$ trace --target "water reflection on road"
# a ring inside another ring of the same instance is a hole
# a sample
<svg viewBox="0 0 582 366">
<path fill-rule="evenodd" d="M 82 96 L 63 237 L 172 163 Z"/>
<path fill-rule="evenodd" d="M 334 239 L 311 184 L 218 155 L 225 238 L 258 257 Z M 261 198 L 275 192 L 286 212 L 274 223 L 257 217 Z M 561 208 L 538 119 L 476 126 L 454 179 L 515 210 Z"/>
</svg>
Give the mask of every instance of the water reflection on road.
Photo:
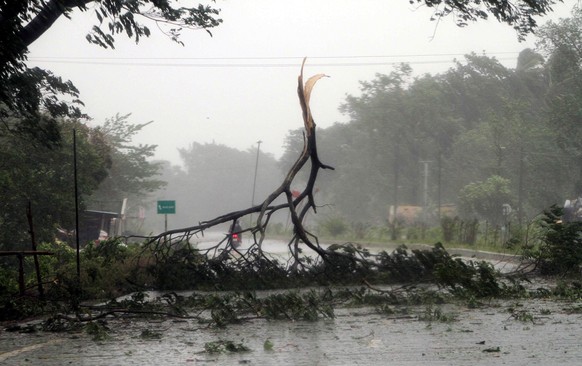
<svg viewBox="0 0 582 366">
<path fill-rule="evenodd" d="M 472 260 L 477 261 L 483 260 L 488 261 L 498 270 L 505 273 L 513 271 L 519 266 L 519 260 L 515 255 L 509 254 L 486 252 L 464 249 L 447 249 L 450 254 L 466 261 Z M 274 258 L 285 261 L 289 259 L 290 255 L 288 241 L 268 239 L 265 239 L 262 244 L 262 250 Z M 204 237 L 193 238 L 191 241 L 192 244 L 196 243 L 197 248 L 202 249 L 206 249 L 214 246 L 226 237 L 227 233 L 213 232 L 207 232 Z M 395 243 L 387 243 L 382 245 L 376 245 L 367 247 L 370 253 L 376 254 L 383 250 L 390 254 L 400 245 Z M 237 250 L 244 253 L 249 249 L 254 242 L 248 233 L 243 239 L 242 244 Z M 304 244 L 300 243 L 299 247 L 305 256 L 317 256 L 315 252 Z M 424 244 L 408 244 L 409 249 L 423 249 L 430 250 L 433 246 Z M 326 248 L 331 244 L 322 243 L 321 247 Z M 221 244 L 224 249 L 226 241 Z"/>
<path fill-rule="evenodd" d="M 41 333 L 27 334 L 0 332 L 0 365 L 44 365 L 48 366 L 75 365 L 295 365 L 482 365 L 578 365 L 582 354 L 582 323 L 581 314 L 570 312 L 577 304 L 528 300 L 519 303 L 520 309 L 532 315 L 532 321 L 520 321 L 509 315 L 508 310 L 515 303 L 492 303 L 480 308 L 472 309 L 456 305 L 447 305 L 442 312 L 455 314 L 456 320 L 448 322 L 429 322 L 419 320 L 418 315 L 426 310 L 422 307 L 409 307 L 407 315 L 383 315 L 370 308 L 337 309 L 335 319 L 312 322 L 269 321 L 258 319 L 221 328 L 209 328 L 192 320 L 137 321 L 109 320 L 111 339 L 106 341 L 94 341 L 86 333 L 68 334 Z M 246 345 L 251 350 L 245 353 L 223 354 L 208 354 L 203 352 L 205 344 L 219 340 L 228 340 Z M 162 334 L 159 339 L 145 339 L 140 336 L 145 329 Z M 264 344 L 267 339 L 273 344 L 272 349 L 265 349 Z"/>
<path fill-rule="evenodd" d="M 262 251 L 276 259 L 287 260 L 290 255 L 288 241 L 272 239 L 265 239 L 261 244 Z M 204 237 L 198 237 L 190 240 L 191 244 L 196 244 L 196 247 L 201 250 L 210 248 L 215 246 L 223 240 L 227 235 L 226 233 L 214 232 L 205 233 Z M 244 253 L 252 246 L 254 242 L 250 234 L 243 235 L 242 245 L 236 250 Z M 307 256 L 313 256 L 317 254 L 304 244 L 299 244 L 303 254 Z M 221 248 L 225 248 L 226 244 L 226 240 L 221 244 Z M 325 248 L 329 245 L 323 243 L 321 246 Z"/>
</svg>

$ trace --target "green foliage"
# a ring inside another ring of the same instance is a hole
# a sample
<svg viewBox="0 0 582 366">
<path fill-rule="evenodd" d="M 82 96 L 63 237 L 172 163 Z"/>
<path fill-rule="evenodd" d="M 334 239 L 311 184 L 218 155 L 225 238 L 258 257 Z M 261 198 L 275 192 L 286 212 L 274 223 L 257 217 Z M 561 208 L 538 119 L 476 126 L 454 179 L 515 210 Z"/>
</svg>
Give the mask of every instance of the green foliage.
<svg viewBox="0 0 582 366">
<path fill-rule="evenodd" d="M 436 322 L 449 323 L 456 320 L 456 316 L 453 314 L 448 314 L 444 313 L 441 307 L 434 307 L 430 304 L 426 306 L 424 313 L 420 314 L 417 318 L 421 321 L 430 322 Z"/>
<path fill-rule="evenodd" d="M 115 239 L 95 246 L 90 244 L 82 253 L 81 284 L 77 281 L 74 265 L 74 251 L 62 244 L 44 245 L 58 254 L 43 260 L 42 269 L 53 268 L 44 275 L 54 280 L 45 293 L 50 303 L 30 302 L 29 307 L 21 300 L 5 299 L 2 310 L 2 315 L 15 318 L 48 311 L 70 312 L 79 310 L 83 299 L 114 298 L 140 287 L 136 279 L 147 279 L 157 289 L 158 276 L 164 276 L 174 270 L 171 280 L 180 281 L 189 290 L 222 288 L 237 290 L 237 292 L 196 292 L 189 297 L 171 293 L 152 299 L 145 292 L 137 291 L 128 297 L 110 301 L 102 308 L 128 311 L 146 317 L 157 317 L 163 314 L 186 317 L 191 310 L 204 317 L 199 321 L 222 327 L 257 317 L 273 320 L 292 320 L 315 321 L 322 318 L 334 318 L 334 306 L 344 303 L 348 306 L 370 306 L 383 314 L 402 313 L 402 305 L 428 305 L 430 311 L 422 316 L 428 321 L 450 321 L 455 318 L 434 307 L 454 298 L 460 298 L 472 306 L 478 306 L 478 301 L 484 298 L 534 296 L 560 296 L 574 299 L 580 295 L 582 286 L 575 282 L 557 287 L 555 291 L 527 292 L 518 277 L 503 279 L 489 262 L 466 261 L 452 257 L 439 243 L 429 250 L 409 250 L 403 246 L 391 253 L 382 252 L 372 256 L 367 250 L 352 244 L 330 246 L 325 261 L 304 261 L 305 268 L 290 270 L 278 262 L 248 258 L 238 261 L 226 256 L 211 258 L 185 245 L 167 249 L 172 254 L 152 268 L 144 265 L 149 256 L 143 247 L 125 246 Z M 285 291 L 281 289 L 323 284 L 352 286 L 361 283 L 370 286 L 333 292 L 332 288 Z M 397 289 L 378 292 L 373 284 L 402 284 Z M 254 291 L 243 291 L 244 288 L 255 289 L 273 288 L 279 291 L 258 296 Z M 431 289 L 421 283 L 439 285 Z M 61 262 L 66 257 L 69 263 Z M 164 270 L 152 272 L 154 268 Z M 143 272 L 137 276 L 133 272 Z"/>
<path fill-rule="evenodd" d="M 32 298 L 20 298 L 13 295 L 17 293 L 17 291 L 10 294 L 4 292 L 0 299 L 0 320 L 4 321 L 7 320 L 15 320 L 23 319 L 40 314 L 47 310 L 44 305 L 44 304 Z"/>
<path fill-rule="evenodd" d="M 455 233 L 459 224 L 459 218 L 457 217 L 453 218 L 449 216 L 445 216 L 441 218 L 441 226 L 443 234 L 443 239 L 445 243 L 448 243 L 452 241 Z"/>
<path fill-rule="evenodd" d="M 144 159 L 153 154 L 154 146 L 133 147 L 131 143 L 132 135 L 146 125 L 133 125 L 127 122 L 125 116 L 112 121 L 101 127 L 92 129 L 76 121 L 62 120 L 57 126 L 62 137 L 60 146 L 51 148 L 41 145 L 30 144 L 30 140 L 17 136 L 0 136 L 5 148 L 0 150 L 0 191 L 5 198 L 0 203 L 0 225 L 4 228 L 0 233 L 0 248 L 5 250 L 30 248 L 30 237 L 26 212 L 27 206 L 30 201 L 35 236 L 37 242 L 49 242 L 55 239 L 58 227 L 68 230 L 74 229 L 74 197 L 73 156 L 73 129 L 76 129 L 77 145 L 77 173 L 81 210 L 91 204 L 96 209 L 109 209 L 100 206 L 96 207 L 94 201 L 105 201 L 116 200 L 120 202 L 123 198 L 130 197 L 129 211 L 127 216 L 131 216 L 131 210 L 144 200 L 144 196 L 164 184 L 153 177 L 157 174 L 158 166 Z"/>
<path fill-rule="evenodd" d="M 78 106 L 83 104 L 78 100 L 79 93 L 70 81 L 64 82 L 49 71 L 27 67 L 25 63 L 28 47 L 53 25 L 55 20 L 64 15 L 70 17 L 72 9 L 89 10 L 86 5 L 87 1 L 66 1 L 61 4 L 37 0 L 27 0 L 15 2 L 3 2 L 1 8 L 2 17 L 0 21 L 0 97 L 0 121 L 3 128 L 9 126 L 9 131 L 0 129 L 0 138 L 7 132 L 26 133 L 48 144 L 59 141 L 55 120 L 60 117 L 78 118 L 82 116 Z M 138 41 L 143 37 L 150 36 L 150 30 L 138 21 L 140 15 L 164 28 L 171 40 L 179 43 L 180 29 L 210 29 L 219 25 L 223 21 L 217 17 L 220 12 L 211 6 L 201 4 L 196 7 L 177 6 L 170 1 L 132 0 L 127 1 L 113 0 L 98 1 L 96 6 L 90 10 L 96 17 L 95 24 L 86 38 L 90 42 L 106 48 L 114 48 L 115 36 L 125 33 L 128 38 Z M 41 114 L 46 114 L 47 118 L 39 124 Z"/>
<path fill-rule="evenodd" d="M 344 234 L 349 230 L 349 226 L 343 218 L 339 217 L 328 217 L 319 223 L 319 227 L 322 232 L 324 236 L 328 235 L 335 238 Z"/>
<path fill-rule="evenodd" d="M 149 161 L 154 157 L 156 145 L 136 145 L 132 143 L 134 136 L 151 123 L 133 124 L 129 122 L 130 115 L 118 115 L 106 120 L 104 124 L 95 128 L 92 132 L 92 142 L 99 142 L 108 152 L 109 163 L 107 176 L 87 200 L 87 205 L 92 209 L 118 212 L 122 201 L 127 197 L 126 217 L 125 228 L 134 231 L 140 230 L 134 223 L 130 221 L 129 217 L 137 217 L 139 208 L 146 206 L 150 194 L 164 187 L 166 183 L 156 177 L 161 169 L 161 164 Z M 118 203 L 111 208 L 110 202 Z"/>
<path fill-rule="evenodd" d="M 561 219 L 563 212 L 562 207 L 554 206 L 545 212 L 542 221 L 543 231 L 541 239 L 542 241 L 538 250 L 530 253 L 530 255 L 539 262 L 540 268 L 543 274 L 555 275 L 558 274 L 579 274 L 580 268 L 582 264 L 582 222 L 562 222 Z"/>
<path fill-rule="evenodd" d="M 277 294 L 271 295 L 260 301 L 260 305 L 258 313 L 269 319 L 301 320 L 314 321 L 318 320 L 320 315 L 326 318 L 334 318 L 334 311 L 330 301 L 329 293 L 324 293 L 322 296 L 313 289 L 305 293 L 290 292 L 282 294 Z"/>
<path fill-rule="evenodd" d="M 540 48 L 549 56 L 546 65 L 546 71 L 552 81 L 551 90 L 546 99 L 549 106 L 549 116 L 550 124 L 557 133 L 558 148 L 567 156 L 578 153 L 582 147 L 581 141 L 582 131 L 579 122 L 581 114 L 580 105 L 582 101 L 580 92 L 582 88 L 582 75 L 580 68 L 582 61 L 581 44 L 582 46 L 582 10 L 576 6 L 572 11 L 572 16 L 568 18 L 563 18 L 556 22 L 549 22 L 540 29 L 538 44 Z M 576 181 L 574 187 L 570 187 L 570 194 L 579 194 L 580 181 Z M 576 171 L 580 170 L 580 159 L 571 159 L 570 164 L 577 167 Z"/>
<path fill-rule="evenodd" d="M 556 296 L 570 300 L 575 301 L 582 299 L 582 283 L 579 281 L 570 281 L 572 282 L 564 281 L 560 281 L 554 289 L 553 288 L 552 295 Z"/>
<path fill-rule="evenodd" d="M 270 339 L 266 339 L 263 347 L 265 351 L 272 351 L 274 346 L 272 341 Z"/>
<path fill-rule="evenodd" d="M 517 32 L 520 38 L 524 38 L 528 34 L 535 30 L 537 24 L 536 20 L 538 16 L 542 16 L 552 11 L 552 5 L 557 2 L 553 0 L 527 0 L 513 3 L 502 0 L 490 0 L 483 2 L 460 2 L 456 0 L 412 0 L 411 3 L 424 3 L 430 7 L 434 7 L 435 11 L 432 18 L 439 19 L 446 16 L 452 15 L 459 26 L 465 26 L 469 22 L 481 19 L 488 19 L 489 15 L 493 15 L 498 21 L 512 25 Z"/>
<path fill-rule="evenodd" d="M 535 319 L 533 314 L 526 310 L 519 310 L 514 308 L 510 308 L 509 311 L 511 312 L 511 316 L 516 320 L 520 322 L 533 323 Z"/>
<path fill-rule="evenodd" d="M 379 270 L 387 272 L 391 279 L 398 281 L 421 281 L 431 275 L 431 268 L 425 268 L 420 260 L 409 252 L 405 245 L 399 247 L 390 254 L 381 251 L 378 255 L 379 263 Z M 428 255 L 434 254 L 439 255 L 438 250 Z M 425 263 L 432 263 L 431 259 Z"/>
<path fill-rule="evenodd" d="M 18 264 L 16 261 L 9 258 L 5 257 L 0 259 L 1 263 L 0 268 L 0 301 L 8 300 L 14 294 L 18 292 L 18 271 L 17 273 Z"/>
<path fill-rule="evenodd" d="M 335 244 L 328 247 L 328 253 L 325 259 L 321 261 L 314 267 L 313 272 L 308 274 L 310 277 L 317 273 L 323 273 L 319 280 L 327 282 L 344 284 L 357 282 L 362 279 L 373 275 L 373 266 L 366 259 L 370 257 L 369 251 L 358 244 L 348 243 L 344 245 L 339 245 Z"/>
<path fill-rule="evenodd" d="M 129 252 L 127 245 L 123 242 L 121 238 L 112 238 L 107 240 L 95 242 L 91 242 L 84 247 L 83 254 L 84 259 L 90 262 L 100 261 L 103 265 L 107 265 L 115 261 L 123 262 L 127 259 Z"/>
<path fill-rule="evenodd" d="M 0 248 L 6 250 L 30 248 L 30 235 L 28 231 L 29 226 L 26 214 L 28 205 L 30 203 L 36 242 L 49 242 L 55 239 L 58 226 L 69 229 L 74 227 L 74 208 L 73 150 L 73 129 L 77 130 L 78 179 L 80 192 L 87 194 L 94 190 L 107 174 L 107 156 L 102 147 L 91 142 L 91 130 L 77 121 L 64 120 L 59 123 L 59 131 L 63 136 L 60 147 L 49 148 L 42 145 L 31 144 L 29 139 L 16 136 L 0 137 L 3 147 L 0 151 L 0 190 L 3 198 L 0 202 L 0 224 L 3 229 L 0 233 Z"/>
<path fill-rule="evenodd" d="M 88 244 L 81 254 L 81 286 L 83 290 L 83 297 L 88 298 L 104 298 L 109 299 L 134 290 L 136 288 L 127 280 L 130 278 L 135 265 L 133 261 L 135 258 L 135 253 L 140 249 L 136 244 L 128 246 L 117 239 L 108 239 L 110 240 L 93 243 Z"/>
<path fill-rule="evenodd" d="M 57 332 L 66 332 L 75 330 L 82 329 L 83 326 L 77 322 L 73 321 L 72 319 L 59 316 L 54 316 L 49 318 L 42 322 L 41 327 L 42 331 Z M 90 329 L 96 327 L 95 324 L 89 327 Z"/>
<path fill-rule="evenodd" d="M 477 298 L 490 297 L 496 297 L 502 295 L 504 289 L 499 282 L 497 274 L 491 263 L 483 261 L 479 262 L 470 261 L 466 262 L 458 258 L 454 259 L 449 256 L 446 260 L 436 265 L 434 274 L 439 285 L 449 288 L 453 294 L 464 297 L 473 296 Z"/>
<path fill-rule="evenodd" d="M 0 123 L 0 138 L 25 138 L 30 145 L 39 144 L 49 148 L 59 146 L 61 142 L 62 134 L 59 127 L 59 119 L 64 118 L 78 119 L 84 117 L 80 109 L 79 92 L 70 81 L 64 81 L 49 71 L 38 68 L 23 68 L 24 64 L 20 64 L 16 67 L 23 70 L 6 70 L 7 65 L 4 58 L 0 56 Z M 5 32 L 0 37 L 0 44 L 5 42 Z"/>
<path fill-rule="evenodd" d="M 240 322 L 236 309 L 238 304 L 238 299 L 236 295 L 228 295 L 226 296 L 212 296 L 206 299 L 206 307 L 211 309 L 210 312 L 212 321 L 215 325 L 219 327 L 223 327 L 229 324 L 236 323 Z"/>
<path fill-rule="evenodd" d="M 162 333 L 150 330 L 151 329 L 145 329 L 140 333 L 140 337 L 141 339 L 152 340 L 157 340 L 162 338 Z"/>
<path fill-rule="evenodd" d="M 500 347 L 490 347 L 482 350 L 482 352 L 487 353 L 497 353 L 501 352 Z"/>
<path fill-rule="evenodd" d="M 182 308 L 190 310 L 207 310 L 210 315 L 209 323 L 215 326 L 221 327 L 242 322 L 250 315 L 271 320 L 295 320 L 315 321 L 321 318 L 334 318 L 333 302 L 334 298 L 329 290 L 320 292 L 312 290 L 304 292 L 290 291 L 272 294 L 258 298 L 254 292 L 240 292 L 221 294 L 194 294 L 187 298 L 183 299 Z"/>
<path fill-rule="evenodd" d="M 185 246 L 169 252 L 171 254 L 159 261 L 149 266 L 147 269 L 154 279 L 156 288 L 175 290 L 182 290 L 196 288 L 203 284 L 214 283 L 218 282 L 216 276 L 214 265 L 220 266 L 220 263 L 206 262 L 207 258 L 194 249 L 192 250 Z"/>
<path fill-rule="evenodd" d="M 105 323 L 100 322 L 96 322 L 90 321 L 85 326 L 85 332 L 92 337 L 93 341 L 105 341 L 110 339 L 109 330 Z"/>
<path fill-rule="evenodd" d="M 332 159 L 330 163 L 337 168 L 338 175 L 320 177 L 322 196 L 335 207 L 332 214 L 353 222 L 376 223 L 385 221 L 388 206 L 423 206 L 423 177 L 417 161 L 433 161 L 429 165 L 427 194 L 430 205 L 449 203 L 455 204 L 471 218 L 477 216 L 495 226 L 503 224 L 505 219 L 512 219 L 520 225 L 550 205 L 578 193 L 582 134 L 579 123 L 582 100 L 582 77 L 580 62 L 582 12 L 577 10 L 571 19 L 542 29 L 540 41 L 547 45 L 543 54 L 525 48 L 520 54 L 515 69 L 507 68 L 496 59 L 471 53 L 445 73 L 412 78 L 410 68 L 400 64 L 393 71 L 362 82 L 361 92 L 347 97 L 340 109 L 350 117 L 350 122 L 318 131 L 319 149 Z M 294 130 L 288 139 L 287 151 L 282 160 L 289 161 L 302 145 L 301 134 Z M 514 208 L 512 217 L 503 217 L 498 204 L 510 203 Z"/>
<path fill-rule="evenodd" d="M 249 352 L 252 350 L 242 343 L 243 342 L 238 343 L 228 340 L 222 340 L 210 342 L 205 343 L 204 348 L 204 352 L 211 354 L 234 353 L 238 353 Z"/>
<path fill-rule="evenodd" d="M 473 215 L 477 215 L 485 219 L 494 225 L 501 223 L 502 217 L 502 205 L 506 203 L 510 202 L 511 196 L 509 188 L 510 180 L 497 176 L 492 176 L 483 182 L 470 183 L 461 190 L 459 194 L 460 210 L 468 217 Z"/>
<path fill-rule="evenodd" d="M 145 26 L 139 23 L 134 15 L 138 14 L 141 7 L 145 3 L 152 6 L 148 18 L 153 19 L 159 24 L 168 23 L 174 27 L 168 30 L 173 41 L 180 43 L 179 36 L 182 28 L 199 29 L 205 29 L 210 33 L 209 29 L 217 26 L 223 21 L 214 17 L 219 14 L 219 10 L 201 4 L 197 7 L 177 7 L 168 0 L 158 1 L 142 1 L 132 0 L 123 2 L 116 0 L 107 0 L 101 2 L 99 7 L 94 11 L 100 24 L 94 26 L 91 33 L 86 37 L 89 42 L 105 48 L 114 48 L 114 36 L 118 34 L 123 33 L 137 42 L 142 38 L 150 36 L 150 30 Z M 104 21 L 108 22 L 106 27 Z"/>
</svg>

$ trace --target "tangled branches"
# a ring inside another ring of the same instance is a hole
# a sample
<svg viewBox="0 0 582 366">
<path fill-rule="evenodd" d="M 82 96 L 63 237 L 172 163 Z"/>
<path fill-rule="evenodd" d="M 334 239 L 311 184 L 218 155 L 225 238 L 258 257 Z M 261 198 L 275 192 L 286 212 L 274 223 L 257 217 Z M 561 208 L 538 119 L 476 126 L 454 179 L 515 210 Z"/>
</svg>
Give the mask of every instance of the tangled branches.
<svg viewBox="0 0 582 366">
<path fill-rule="evenodd" d="M 212 254 L 223 260 L 225 256 L 250 263 L 258 258 L 268 262 L 273 260 L 267 254 L 263 252 L 262 245 L 265 238 L 266 229 L 271 219 L 273 214 L 281 210 L 288 210 L 293 226 L 293 236 L 289 242 L 290 258 L 290 268 L 296 269 L 299 265 L 305 265 L 300 255 L 300 245 L 304 244 L 324 259 L 328 257 L 328 253 L 320 244 L 316 236 L 308 232 L 303 225 L 306 216 L 310 210 L 316 211 L 316 206 L 314 198 L 314 186 L 320 169 L 334 169 L 322 163 L 319 158 L 316 143 L 316 127 L 309 104 L 312 90 L 317 81 L 327 75 L 318 74 L 309 78 L 305 83 L 303 79 L 304 59 L 298 79 L 298 95 L 304 122 L 304 144 L 302 152 L 285 177 L 281 185 L 260 204 L 247 209 L 229 213 L 191 227 L 167 231 L 148 239 L 143 248 L 148 258 L 152 258 L 157 262 L 166 259 L 177 250 L 191 250 L 190 241 L 193 237 L 204 236 L 204 231 L 221 224 L 230 223 L 231 227 L 230 233 L 242 234 L 244 232 L 250 233 L 254 240 L 248 251 L 242 252 L 237 250 L 234 246 L 230 235 L 206 250 L 206 255 Z M 297 196 L 292 194 L 291 186 L 295 178 L 308 162 L 310 162 L 310 171 L 306 186 Z M 258 213 L 257 219 L 249 228 L 236 230 L 235 225 L 241 218 Z M 284 197 L 284 203 L 278 204 L 273 203 L 280 197 Z"/>
</svg>

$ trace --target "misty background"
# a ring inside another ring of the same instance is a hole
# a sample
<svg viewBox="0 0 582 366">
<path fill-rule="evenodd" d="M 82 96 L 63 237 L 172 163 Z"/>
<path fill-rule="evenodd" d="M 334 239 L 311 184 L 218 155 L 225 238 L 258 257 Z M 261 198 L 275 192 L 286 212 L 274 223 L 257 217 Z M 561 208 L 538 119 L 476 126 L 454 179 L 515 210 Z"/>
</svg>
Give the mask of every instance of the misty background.
<svg viewBox="0 0 582 366">
<path fill-rule="evenodd" d="M 411 5 L 406 1 L 318 1 L 276 2 L 260 0 L 249 2 L 218 1 L 224 22 L 209 35 L 204 32 L 184 32 L 185 48 L 171 43 L 161 31 L 137 45 L 123 38 L 112 51 L 85 44 L 83 38 L 94 14 L 76 13 L 73 21 L 61 19 L 30 49 L 29 64 L 50 67 L 55 73 L 73 81 L 80 90 L 87 114 L 92 118 L 86 126 L 99 129 L 107 119 L 117 114 L 126 115 L 129 123 L 144 125 L 130 139 L 134 145 L 148 147 L 147 159 L 158 168 L 161 187 L 146 197 L 127 195 L 135 232 L 162 231 L 163 217 L 155 213 L 156 200 L 176 200 L 177 212 L 169 217 L 169 228 L 187 227 L 216 216 L 260 203 L 279 183 L 302 147 L 300 110 L 296 94 L 296 82 L 302 57 L 307 56 L 306 76 L 322 72 L 332 77 L 320 80 L 312 96 L 312 109 L 319 129 L 318 144 L 321 160 L 337 169 L 319 175 L 317 199 L 321 221 L 332 216 L 364 225 L 386 225 L 390 206 L 456 207 L 458 214 L 498 221 L 500 213 L 491 214 L 466 199 L 482 188 L 470 184 L 491 184 L 505 204 L 512 205 L 520 221 L 534 216 L 548 206 L 578 194 L 580 171 L 576 139 L 569 129 L 560 129 L 556 116 L 569 114 L 560 106 L 547 101 L 561 98 L 555 83 L 568 78 L 556 68 L 557 47 L 538 48 L 545 32 L 539 32 L 520 43 L 514 30 L 493 20 L 480 22 L 459 29 L 450 18 L 431 23 L 431 9 Z M 576 1 L 565 1 L 544 21 L 568 16 Z M 281 217 L 276 219 L 286 226 L 288 218 Z"/>
</svg>

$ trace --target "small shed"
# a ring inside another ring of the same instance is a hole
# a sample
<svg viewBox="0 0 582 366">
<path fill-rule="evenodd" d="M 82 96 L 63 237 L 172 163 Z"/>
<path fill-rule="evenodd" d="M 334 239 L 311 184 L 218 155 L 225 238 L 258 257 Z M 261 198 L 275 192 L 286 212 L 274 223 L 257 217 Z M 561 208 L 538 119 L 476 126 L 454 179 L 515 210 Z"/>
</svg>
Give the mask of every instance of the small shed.
<svg viewBox="0 0 582 366">
<path fill-rule="evenodd" d="M 80 220 L 80 234 L 79 238 L 82 244 L 89 241 L 102 240 L 106 239 L 110 236 L 118 234 L 120 226 L 121 214 L 116 212 L 92 210 L 87 210 L 82 213 Z"/>
</svg>

